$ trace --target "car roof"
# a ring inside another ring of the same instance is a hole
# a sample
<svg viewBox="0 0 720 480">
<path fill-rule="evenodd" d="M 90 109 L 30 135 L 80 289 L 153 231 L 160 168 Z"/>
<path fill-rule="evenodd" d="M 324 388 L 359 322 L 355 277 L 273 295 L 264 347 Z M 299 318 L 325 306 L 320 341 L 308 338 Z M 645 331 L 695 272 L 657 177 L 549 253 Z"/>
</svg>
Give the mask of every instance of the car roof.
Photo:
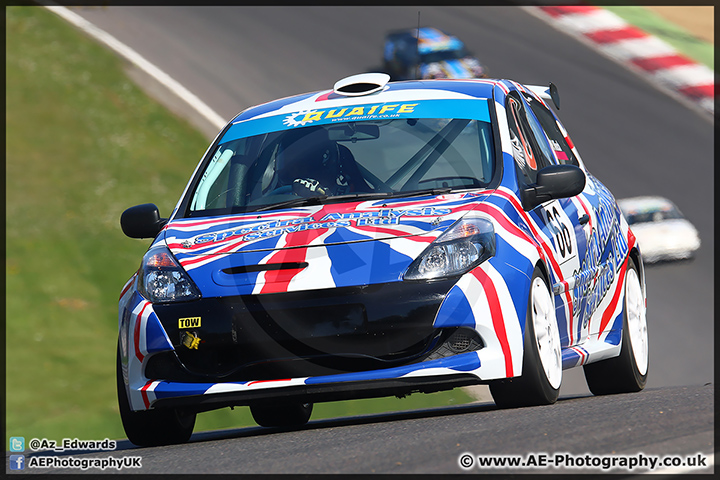
<svg viewBox="0 0 720 480">
<path fill-rule="evenodd" d="M 448 50 L 458 50 L 464 47 L 464 43 L 457 37 L 447 33 L 435 27 L 424 26 L 419 28 L 419 42 L 418 49 L 421 54 L 437 51 Z M 413 28 L 404 30 L 392 32 L 387 35 L 387 40 L 394 40 L 401 37 L 418 38 L 418 28 Z"/>
<path fill-rule="evenodd" d="M 660 196 L 638 196 L 622 199 L 618 199 L 617 202 L 621 209 L 626 213 L 636 213 L 663 210 L 677 210 L 677 207 L 667 198 Z"/>
<path fill-rule="evenodd" d="M 413 80 L 387 83 L 381 91 L 366 96 L 345 96 L 337 94 L 331 89 L 291 96 L 248 108 L 236 116 L 231 123 L 304 110 L 350 105 L 417 100 L 463 99 L 472 100 L 493 98 L 493 89 L 499 85 L 506 93 L 513 82 L 496 79 L 468 79 L 462 80 L 446 79 L 444 80 Z"/>
</svg>

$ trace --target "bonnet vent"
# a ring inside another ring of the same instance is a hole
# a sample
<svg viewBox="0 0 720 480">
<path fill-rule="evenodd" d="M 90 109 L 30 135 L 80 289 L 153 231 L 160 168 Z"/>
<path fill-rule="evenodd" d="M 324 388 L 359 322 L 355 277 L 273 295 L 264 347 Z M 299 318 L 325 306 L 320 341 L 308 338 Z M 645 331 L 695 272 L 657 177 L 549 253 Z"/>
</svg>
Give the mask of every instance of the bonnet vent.
<svg viewBox="0 0 720 480">
<path fill-rule="evenodd" d="M 333 91 L 337 94 L 345 96 L 359 96 L 371 94 L 379 91 L 383 89 L 390 79 L 390 75 L 383 73 L 364 73 L 347 77 L 336 82 L 334 86 Z"/>
</svg>

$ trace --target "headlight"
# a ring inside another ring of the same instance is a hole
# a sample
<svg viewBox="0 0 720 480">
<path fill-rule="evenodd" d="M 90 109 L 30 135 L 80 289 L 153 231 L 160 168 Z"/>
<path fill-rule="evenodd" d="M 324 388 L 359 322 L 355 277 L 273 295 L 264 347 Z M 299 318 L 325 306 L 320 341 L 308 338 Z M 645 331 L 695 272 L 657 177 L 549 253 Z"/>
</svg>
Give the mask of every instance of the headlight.
<svg viewBox="0 0 720 480">
<path fill-rule="evenodd" d="M 404 280 L 424 280 L 451 276 L 463 274 L 495 254 L 495 240 L 494 227 L 490 221 L 479 217 L 461 218 L 452 226 L 435 240 L 409 267 L 405 273 Z"/>
<path fill-rule="evenodd" d="M 144 256 L 139 272 L 138 290 L 141 295 L 153 303 L 160 303 L 192 300 L 200 297 L 200 292 L 188 275 L 175 259 L 169 250 L 165 246 L 151 248 Z"/>
</svg>

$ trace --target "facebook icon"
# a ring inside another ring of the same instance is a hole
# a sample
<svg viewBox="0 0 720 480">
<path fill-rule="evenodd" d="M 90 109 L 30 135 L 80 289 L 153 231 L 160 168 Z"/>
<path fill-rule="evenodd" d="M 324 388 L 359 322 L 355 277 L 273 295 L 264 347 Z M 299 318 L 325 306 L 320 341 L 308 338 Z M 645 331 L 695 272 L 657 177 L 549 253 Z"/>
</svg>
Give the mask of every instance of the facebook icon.
<svg viewBox="0 0 720 480">
<path fill-rule="evenodd" d="M 10 455 L 10 469 L 13 470 L 23 470 L 25 466 L 25 464 L 24 455 Z"/>
</svg>

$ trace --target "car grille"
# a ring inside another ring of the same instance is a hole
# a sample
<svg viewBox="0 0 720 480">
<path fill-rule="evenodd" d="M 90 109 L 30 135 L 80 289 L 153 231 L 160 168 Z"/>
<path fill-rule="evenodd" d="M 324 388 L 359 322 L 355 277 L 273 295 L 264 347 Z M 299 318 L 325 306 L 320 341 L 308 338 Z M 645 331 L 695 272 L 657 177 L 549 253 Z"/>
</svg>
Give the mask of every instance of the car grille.
<svg viewBox="0 0 720 480">
<path fill-rule="evenodd" d="M 165 352 L 151 357 L 146 368 L 146 377 L 175 381 L 220 382 L 277 379 L 324 375 L 388 368 L 419 361 L 446 339 L 446 332 L 432 327 L 438 308 L 454 281 L 445 280 L 436 282 L 398 282 L 379 285 L 263 295 L 213 298 L 173 305 L 154 305 L 155 310 L 175 348 L 175 352 Z M 179 329 L 177 320 L 184 317 L 201 317 L 202 327 L 198 329 Z M 200 338 L 197 349 L 189 349 L 181 343 L 186 330 Z M 464 341 L 468 346 L 471 340 L 455 339 L 460 350 Z"/>
</svg>

